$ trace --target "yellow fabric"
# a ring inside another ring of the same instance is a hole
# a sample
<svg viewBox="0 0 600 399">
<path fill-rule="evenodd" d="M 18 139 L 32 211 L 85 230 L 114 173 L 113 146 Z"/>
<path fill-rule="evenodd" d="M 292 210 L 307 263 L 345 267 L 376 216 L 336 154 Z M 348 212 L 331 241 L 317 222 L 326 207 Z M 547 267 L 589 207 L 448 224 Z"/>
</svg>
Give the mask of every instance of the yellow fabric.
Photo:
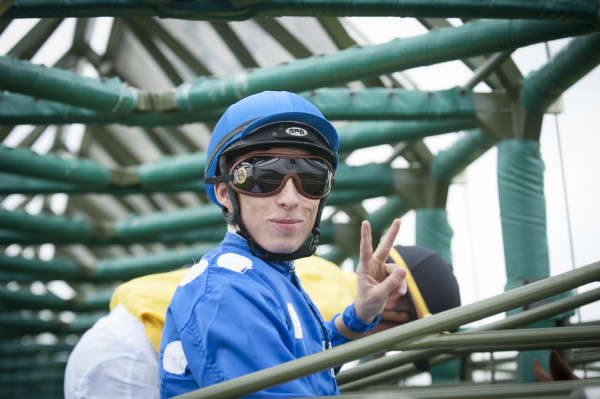
<svg viewBox="0 0 600 399">
<path fill-rule="evenodd" d="M 324 320 L 329 320 L 337 314 L 342 312 L 349 304 L 353 303 L 356 296 L 357 284 L 357 277 L 355 272 L 344 272 L 335 264 L 317 256 L 299 259 L 295 261 L 296 272 L 300 279 L 302 286 L 309 295 L 321 313 Z"/>
<path fill-rule="evenodd" d="M 111 299 L 109 306 L 111 310 L 119 304 L 123 305 L 129 312 L 144 323 L 147 336 L 158 353 L 167 308 L 181 279 L 187 274 L 189 268 L 163 273 L 144 276 L 129 281 L 118 286 Z"/>
<path fill-rule="evenodd" d="M 169 272 L 144 276 L 129 281 L 118 286 L 111 299 L 109 306 L 111 310 L 119 304 L 123 306 L 133 315 L 144 323 L 147 336 L 158 353 L 167 308 L 180 281 L 188 273 L 189 267 Z M 346 306 L 352 303 L 356 295 L 357 283 L 356 273 L 350 272 L 344 272 L 335 264 L 317 256 L 299 259 L 295 262 L 296 270 L 302 285 L 317 307 L 325 320 L 329 320 L 336 314 L 343 312 Z"/>
</svg>

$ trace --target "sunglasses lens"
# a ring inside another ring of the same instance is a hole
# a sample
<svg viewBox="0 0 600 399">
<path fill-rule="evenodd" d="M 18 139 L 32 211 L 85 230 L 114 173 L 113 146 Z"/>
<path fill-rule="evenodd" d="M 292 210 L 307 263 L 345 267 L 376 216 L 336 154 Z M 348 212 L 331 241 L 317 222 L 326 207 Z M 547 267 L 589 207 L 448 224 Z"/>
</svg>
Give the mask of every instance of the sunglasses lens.
<svg viewBox="0 0 600 399">
<path fill-rule="evenodd" d="M 239 190 L 247 193 L 262 194 L 266 194 L 274 192 L 280 187 L 288 174 L 293 173 L 299 177 L 302 186 L 302 190 L 307 195 L 316 197 L 326 195 L 330 189 L 331 169 L 327 163 L 319 159 L 310 158 L 306 159 L 302 158 L 298 159 L 259 157 L 253 157 L 239 163 L 233 170 L 233 185 Z"/>
<path fill-rule="evenodd" d="M 328 166 L 324 162 L 317 159 L 308 159 L 304 160 L 304 169 L 297 172 L 301 182 L 304 192 L 313 196 L 321 196 L 327 194 L 330 186 L 330 171 Z"/>
</svg>

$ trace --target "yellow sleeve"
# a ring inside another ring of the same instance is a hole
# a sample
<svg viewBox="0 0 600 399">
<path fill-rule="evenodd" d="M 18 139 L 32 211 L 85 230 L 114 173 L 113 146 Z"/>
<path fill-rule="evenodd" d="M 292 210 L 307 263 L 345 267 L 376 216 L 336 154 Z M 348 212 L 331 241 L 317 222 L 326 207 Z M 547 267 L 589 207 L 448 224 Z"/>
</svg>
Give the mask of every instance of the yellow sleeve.
<svg viewBox="0 0 600 399">
<path fill-rule="evenodd" d="M 345 308 L 355 300 L 357 287 L 357 277 L 355 272 L 343 272 L 336 264 L 314 255 L 307 258 L 302 258 L 295 261 L 296 272 L 304 289 L 309 295 L 321 313 L 323 319 L 327 321 L 337 314 L 343 312 Z"/>
<path fill-rule="evenodd" d="M 109 306 L 111 310 L 119 304 L 123 306 L 135 317 L 142 321 L 145 326 L 146 334 L 158 353 L 167 308 L 181 279 L 187 274 L 189 268 L 164 273 L 154 274 L 140 277 L 129 281 L 122 284 L 117 287 L 111 299 Z"/>
</svg>

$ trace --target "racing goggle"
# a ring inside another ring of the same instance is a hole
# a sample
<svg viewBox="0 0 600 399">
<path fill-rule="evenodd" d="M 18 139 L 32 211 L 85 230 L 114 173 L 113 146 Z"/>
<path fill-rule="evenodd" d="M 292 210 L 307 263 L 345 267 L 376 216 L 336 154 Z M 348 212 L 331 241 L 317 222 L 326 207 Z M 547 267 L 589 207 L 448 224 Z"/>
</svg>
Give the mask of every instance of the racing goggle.
<svg viewBox="0 0 600 399">
<path fill-rule="evenodd" d="M 292 179 L 299 193 L 308 199 L 320 199 L 325 197 L 329 194 L 333 181 L 333 170 L 330 164 L 323 158 L 316 156 L 296 154 L 262 153 L 258 152 L 251 154 L 235 163 L 230 170 L 230 175 L 226 177 L 235 191 L 242 194 L 253 196 L 268 196 L 277 194 L 282 190 L 288 179 Z"/>
</svg>

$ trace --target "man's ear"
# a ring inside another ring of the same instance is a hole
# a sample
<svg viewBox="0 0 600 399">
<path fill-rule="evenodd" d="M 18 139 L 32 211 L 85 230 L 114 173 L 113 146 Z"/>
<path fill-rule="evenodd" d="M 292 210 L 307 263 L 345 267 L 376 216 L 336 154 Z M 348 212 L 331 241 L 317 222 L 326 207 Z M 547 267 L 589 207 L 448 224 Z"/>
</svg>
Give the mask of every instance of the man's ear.
<svg viewBox="0 0 600 399">
<path fill-rule="evenodd" d="M 215 195 L 218 202 L 229 210 L 233 210 L 232 205 L 229 196 L 229 194 L 225 185 L 226 183 L 216 183 L 214 186 Z"/>
</svg>

